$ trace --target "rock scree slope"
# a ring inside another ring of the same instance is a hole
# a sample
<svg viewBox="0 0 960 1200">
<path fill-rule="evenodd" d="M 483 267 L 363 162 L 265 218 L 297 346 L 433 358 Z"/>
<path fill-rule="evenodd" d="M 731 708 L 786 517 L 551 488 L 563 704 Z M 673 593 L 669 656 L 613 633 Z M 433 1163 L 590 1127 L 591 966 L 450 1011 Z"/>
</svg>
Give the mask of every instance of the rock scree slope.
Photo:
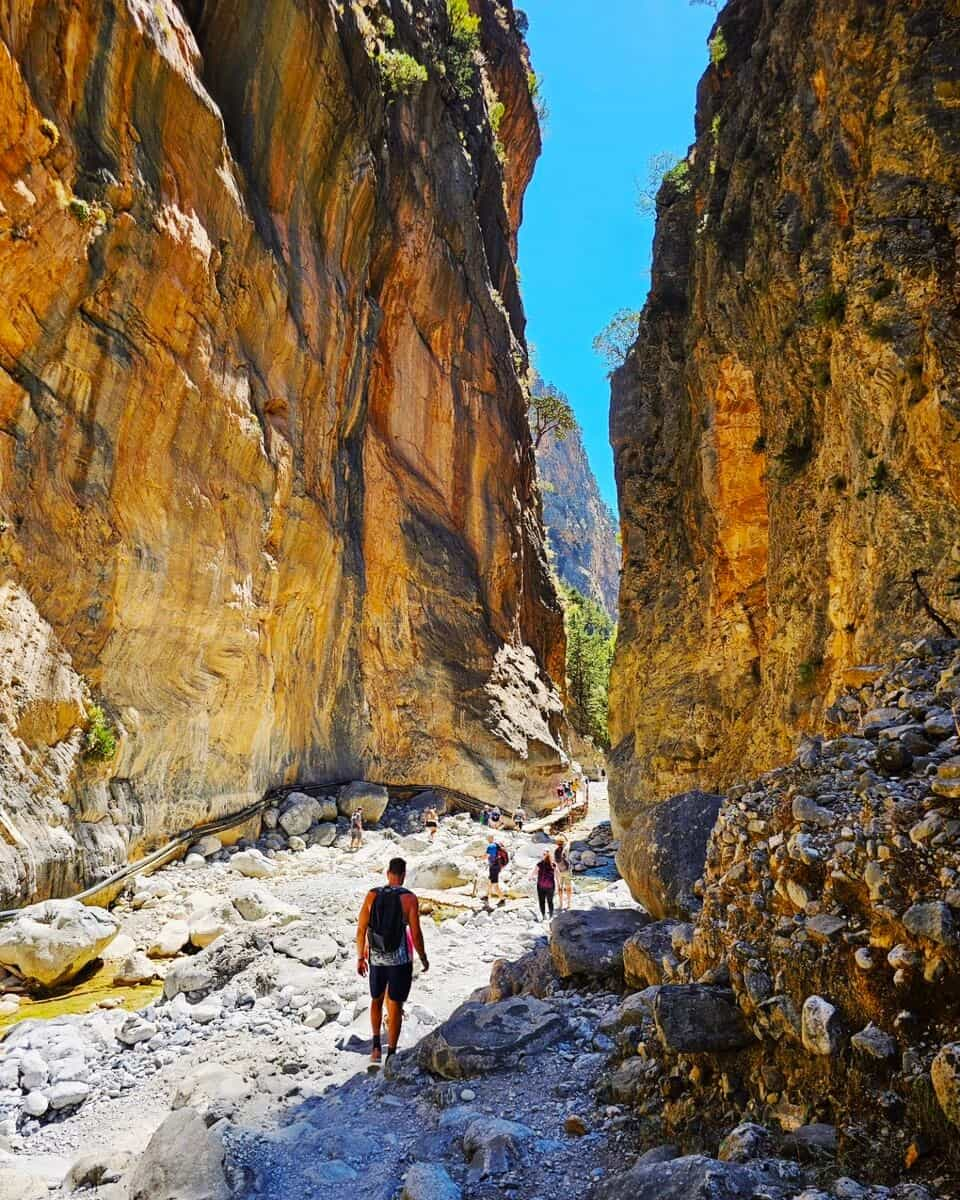
<svg viewBox="0 0 960 1200">
<path fill-rule="evenodd" d="M 611 682 L 611 797 L 615 826 L 625 830 L 643 804 L 692 789 L 717 790 L 788 757 L 798 731 L 818 728 L 850 665 L 887 657 L 905 635 L 960 628 L 954 600 L 960 550 L 958 396 L 956 164 L 960 143 L 956 114 L 960 19 L 955 7 L 926 0 L 872 4 L 863 0 L 733 0 L 718 15 L 710 64 L 698 88 L 695 147 L 660 189 L 651 288 L 633 348 L 614 377 L 611 421 L 624 543 L 619 635 Z"/>
<path fill-rule="evenodd" d="M 383 6 L 320 0 L 230 4 L 205 0 L 40 6 L 17 0 L 0 13 L 0 505 L 0 903 L 67 892 L 181 827 L 239 808 L 276 782 L 356 776 L 449 783 L 476 794 L 520 799 L 531 776 L 557 762 L 564 634 L 546 564 L 522 386 L 527 360 L 514 257 L 523 194 L 540 146 L 523 41 L 509 0 L 477 2 L 484 67 L 468 61 L 468 85 L 440 66 L 451 54 L 451 21 L 441 0 Z M 96 758 L 83 753 L 93 700 L 119 737 Z M 406 91 L 403 54 L 422 64 L 428 79 Z"/>
</svg>

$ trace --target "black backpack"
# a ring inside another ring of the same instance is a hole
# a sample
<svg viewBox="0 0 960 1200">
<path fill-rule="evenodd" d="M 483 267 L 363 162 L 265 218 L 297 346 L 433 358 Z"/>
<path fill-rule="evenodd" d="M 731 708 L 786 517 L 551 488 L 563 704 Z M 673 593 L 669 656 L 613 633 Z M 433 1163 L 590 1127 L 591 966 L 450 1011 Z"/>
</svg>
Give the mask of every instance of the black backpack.
<svg viewBox="0 0 960 1200">
<path fill-rule="evenodd" d="M 399 948 L 405 935 L 405 921 L 401 901 L 401 895 L 409 894 L 406 889 L 386 886 L 376 889 L 368 929 L 368 938 L 371 947 L 379 952 L 390 953 Z"/>
</svg>

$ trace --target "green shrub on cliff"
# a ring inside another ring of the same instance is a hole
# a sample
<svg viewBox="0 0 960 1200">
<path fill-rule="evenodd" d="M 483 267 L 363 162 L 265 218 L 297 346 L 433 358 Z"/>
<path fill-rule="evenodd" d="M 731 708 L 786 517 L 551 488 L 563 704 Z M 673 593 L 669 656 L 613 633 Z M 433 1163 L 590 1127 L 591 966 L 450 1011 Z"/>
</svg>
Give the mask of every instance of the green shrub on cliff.
<svg viewBox="0 0 960 1200">
<path fill-rule="evenodd" d="M 396 95 L 409 95 L 415 93 L 428 79 L 427 69 L 410 55 L 402 51 L 387 49 L 378 56 L 378 63 L 384 84 L 388 91 Z"/>
<path fill-rule="evenodd" d="M 87 712 L 88 721 L 84 752 L 86 758 L 98 761 L 107 761 L 113 758 L 117 749 L 117 736 L 100 705 L 92 705 Z"/>
<path fill-rule="evenodd" d="M 811 307 L 811 314 L 815 322 L 819 324 L 834 323 L 839 324 L 844 320 L 846 309 L 846 293 L 842 290 L 835 290 L 828 288 L 815 299 Z"/>
<path fill-rule="evenodd" d="M 561 586 L 567 643 L 566 652 L 566 668 L 568 695 L 568 716 L 575 729 L 592 738 L 599 746 L 608 747 L 607 714 L 610 672 L 617 629 L 606 611 L 595 601 L 584 596 L 575 589 Z"/>
<path fill-rule="evenodd" d="M 592 348 L 605 362 L 611 372 L 621 366 L 638 335 L 638 327 L 641 314 L 638 310 L 621 309 L 616 312 L 608 323 L 593 339 Z"/>
<path fill-rule="evenodd" d="M 722 28 L 720 28 L 715 35 L 709 42 L 709 46 L 711 63 L 715 66 L 719 66 L 727 56 L 728 48 Z"/>
<path fill-rule="evenodd" d="M 447 0 L 447 12 L 450 28 L 450 40 L 444 49 L 444 64 L 447 77 L 459 97 L 467 101 L 473 95 L 477 67 L 476 59 L 480 49 L 479 18 L 470 11 L 468 0 Z"/>
<path fill-rule="evenodd" d="M 562 441 L 578 426 L 570 401 L 567 396 L 552 384 L 541 382 L 531 389 L 528 400 L 528 418 L 535 449 L 539 449 L 542 440 L 549 432 L 557 442 Z"/>
</svg>

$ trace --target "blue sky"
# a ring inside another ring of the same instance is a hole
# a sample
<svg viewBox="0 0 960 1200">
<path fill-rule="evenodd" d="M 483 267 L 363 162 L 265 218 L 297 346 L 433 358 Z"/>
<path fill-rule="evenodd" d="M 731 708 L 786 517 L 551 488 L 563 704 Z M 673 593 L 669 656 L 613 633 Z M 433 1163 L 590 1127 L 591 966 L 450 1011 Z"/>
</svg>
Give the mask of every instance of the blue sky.
<svg viewBox="0 0 960 1200">
<path fill-rule="evenodd" d="M 636 179 L 647 180 L 649 158 L 664 150 L 683 155 L 692 140 L 696 84 L 708 61 L 707 36 L 716 13 L 709 7 L 673 0 L 517 0 L 529 16 L 528 40 L 550 111 L 542 155 L 526 195 L 519 258 L 530 340 L 541 375 L 569 395 L 583 429 L 586 448 L 605 499 L 617 509 L 608 431 L 609 386 L 605 366 L 590 347 L 593 338 L 617 308 L 640 308 L 648 289 L 653 220 L 635 211 Z"/>
</svg>

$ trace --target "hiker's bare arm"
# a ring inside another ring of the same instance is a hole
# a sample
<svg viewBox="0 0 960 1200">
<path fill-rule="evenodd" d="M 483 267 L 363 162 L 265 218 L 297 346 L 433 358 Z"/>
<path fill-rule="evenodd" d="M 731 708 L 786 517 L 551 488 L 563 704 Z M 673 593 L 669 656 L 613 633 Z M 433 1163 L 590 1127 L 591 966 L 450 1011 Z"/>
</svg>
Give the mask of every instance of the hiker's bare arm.
<svg viewBox="0 0 960 1200">
<path fill-rule="evenodd" d="M 368 925 L 375 893 L 370 890 L 365 899 L 359 915 L 356 941 L 357 949 L 358 971 L 361 975 L 365 975 L 367 970 L 367 951 L 366 946 Z"/>
<path fill-rule="evenodd" d="M 404 897 L 405 905 L 405 912 L 415 948 L 420 958 L 424 971 L 429 968 L 420 919 L 418 898 L 412 894 Z"/>
</svg>

